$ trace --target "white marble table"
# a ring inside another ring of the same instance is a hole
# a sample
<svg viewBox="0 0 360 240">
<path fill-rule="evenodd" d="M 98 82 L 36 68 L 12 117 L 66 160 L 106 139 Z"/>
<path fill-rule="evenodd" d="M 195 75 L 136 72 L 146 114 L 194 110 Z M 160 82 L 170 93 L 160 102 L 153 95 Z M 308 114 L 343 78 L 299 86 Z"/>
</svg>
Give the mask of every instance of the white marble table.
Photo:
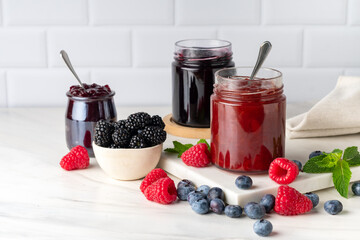
<svg viewBox="0 0 360 240">
<path fill-rule="evenodd" d="M 64 108 L 41 109 L 0 109 L 0 239 L 164 239 L 259 239 L 252 229 L 254 221 L 246 217 L 231 219 L 223 215 L 208 214 L 204 216 L 195 214 L 186 202 L 178 202 L 166 206 L 147 201 L 139 190 L 140 181 L 121 182 L 108 178 L 92 158 L 89 169 L 66 172 L 59 165 L 59 161 L 68 151 L 65 144 L 64 127 Z M 271 239 L 358 239 L 360 235 L 359 219 L 360 215 L 360 197 L 341 198 L 333 188 L 317 192 L 320 197 L 320 205 L 309 214 L 292 217 L 285 217 L 274 214 L 268 216 L 274 227 Z M 119 107 L 118 112 L 119 117 L 124 117 L 133 112 L 140 110 L 155 114 L 165 115 L 170 112 L 170 108 L 149 108 L 144 107 L 124 108 Z M 330 199 L 340 199 L 344 206 L 344 210 L 340 215 L 332 216 L 323 211 L 323 203 Z M 288 105 L 288 115 L 291 116 L 308 108 L 308 104 Z M 359 134 L 347 137 L 356 141 L 353 145 L 359 145 Z M 332 145 L 338 142 L 338 138 L 328 138 Z M 301 151 L 301 142 L 299 141 L 298 155 Z M 315 150 L 317 139 L 312 139 Z M 303 156 L 309 154 L 304 152 Z"/>
</svg>

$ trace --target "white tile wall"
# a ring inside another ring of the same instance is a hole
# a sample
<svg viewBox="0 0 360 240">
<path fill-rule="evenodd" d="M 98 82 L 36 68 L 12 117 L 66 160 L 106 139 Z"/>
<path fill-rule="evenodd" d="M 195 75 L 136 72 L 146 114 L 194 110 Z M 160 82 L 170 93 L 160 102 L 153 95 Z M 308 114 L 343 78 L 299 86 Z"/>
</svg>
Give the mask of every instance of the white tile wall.
<svg viewBox="0 0 360 240">
<path fill-rule="evenodd" d="M 47 67 L 46 58 L 46 52 L 44 47 L 46 43 L 45 40 L 45 31 L 39 30 L 0 29 L 0 67 Z"/>
<path fill-rule="evenodd" d="M 90 9 L 91 23 L 95 25 L 106 25 L 125 24 L 129 25 L 142 24 L 146 25 L 155 24 L 172 24 L 174 18 L 173 14 L 174 4 L 174 0 L 130 0 L 90 0 Z"/>
<path fill-rule="evenodd" d="M 67 69 L 63 68 L 64 69 L 37 69 L 9 70 L 7 73 L 7 83 L 8 105 L 10 107 L 18 107 L 22 106 L 26 107 L 35 106 L 47 107 L 54 106 L 66 106 L 67 100 L 66 93 L 71 85 L 76 85 L 77 81 Z M 90 73 L 86 70 L 78 70 L 78 75 L 83 82 L 90 82 Z"/>
<path fill-rule="evenodd" d="M 108 69 L 94 70 L 92 73 L 92 81 L 102 85 L 107 84 L 114 90 L 117 92 L 114 98 L 117 106 L 135 105 L 139 106 L 154 105 L 170 105 L 172 97 L 171 94 L 171 73 L 169 68 L 159 68 L 155 69 L 151 68 L 146 68 L 142 69 L 126 69 L 122 70 Z"/>
<path fill-rule="evenodd" d="M 220 30 L 219 35 L 220 39 L 225 39 L 231 41 L 233 45 L 234 59 L 237 65 L 251 66 L 255 64 L 260 45 L 263 41 L 267 40 L 271 42 L 273 46 L 271 53 L 266 61 L 266 65 L 276 67 L 290 67 L 301 66 L 302 62 L 302 29 L 295 27 L 291 29 L 273 28 L 253 27 L 251 28 L 247 27 L 240 30 L 233 28 Z"/>
<path fill-rule="evenodd" d="M 211 0 L 43 0 L 0 0 L 0 107 L 45 106 L 66 106 L 65 92 L 75 81 L 66 68 L 59 56 L 60 49 L 66 49 L 75 67 L 85 81 L 103 83 L 108 83 L 117 93 L 115 98 L 117 105 L 169 105 L 171 101 L 171 82 L 170 67 L 173 60 L 174 43 L 179 40 L 189 38 L 217 38 L 229 40 L 233 43 L 235 65 L 253 65 L 256 60 L 259 45 L 266 40 L 272 41 L 273 49 L 265 63 L 266 66 L 277 68 L 283 70 L 287 96 L 289 102 L 315 100 L 324 96 L 334 87 L 338 74 L 360 75 L 360 0 L 225 0 L 221 1 Z M 42 86 L 49 84 L 50 80 L 54 87 L 44 92 Z"/>
<path fill-rule="evenodd" d="M 349 11 L 349 20 L 350 24 L 356 25 L 360 25 L 360 1 L 358 0 L 349 0 L 348 13 Z"/>
<path fill-rule="evenodd" d="M 131 66 L 131 45 L 130 32 L 126 30 L 117 29 L 87 29 L 51 30 L 48 31 L 48 53 L 50 66 L 52 67 L 65 66 L 63 61 L 59 56 L 60 49 L 65 49 L 73 61 L 74 66 L 91 67 L 126 67 Z"/>
<path fill-rule="evenodd" d="M 3 0 L 4 18 L 5 25 L 54 25 L 61 24 L 66 25 L 75 24 L 73 25 L 82 24 L 87 24 L 88 20 L 87 15 L 87 0 L 15 0 Z"/>
<path fill-rule="evenodd" d="M 260 23 L 260 0 L 222 0 L 221 3 L 217 0 L 181 0 L 176 2 L 176 17 L 178 25 L 226 25 L 249 24 L 256 24 Z"/>
<path fill-rule="evenodd" d="M 269 0 L 263 1 L 264 22 L 267 24 L 345 24 L 346 19 L 347 0 Z"/>
<path fill-rule="evenodd" d="M 0 71 L 0 107 L 6 107 L 7 105 L 7 93 L 6 82 L 5 73 L 4 71 Z"/>
<path fill-rule="evenodd" d="M 305 44 L 304 55 L 305 66 L 312 67 L 360 67 L 360 27 L 346 28 L 333 28 L 321 29 L 316 28 L 314 29 L 305 30 Z"/>
</svg>

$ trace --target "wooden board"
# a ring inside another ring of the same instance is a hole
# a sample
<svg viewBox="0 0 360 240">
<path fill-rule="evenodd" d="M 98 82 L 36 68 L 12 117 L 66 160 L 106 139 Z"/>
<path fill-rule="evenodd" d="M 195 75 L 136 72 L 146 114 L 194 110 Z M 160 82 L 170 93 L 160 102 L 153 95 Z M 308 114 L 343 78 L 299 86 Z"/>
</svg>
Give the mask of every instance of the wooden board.
<svg viewBox="0 0 360 240">
<path fill-rule="evenodd" d="M 197 168 L 186 166 L 176 154 L 164 153 L 160 161 L 159 166 L 180 179 L 188 179 L 192 181 L 198 186 L 205 184 L 211 187 L 218 186 L 224 190 L 227 204 L 239 204 L 242 206 L 248 202 L 253 201 L 259 201 L 264 194 L 268 193 L 276 195 L 277 189 L 279 185 L 271 180 L 267 174 L 247 174 L 253 179 L 253 187 L 248 190 L 240 190 L 235 185 L 235 178 L 245 173 L 235 173 L 222 170 L 212 165 L 204 168 Z M 303 164 L 307 161 L 309 153 L 315 150 L 320 150 L 329 152 L 336 148 L 344 149 L 350 146 L 360 146 L 360 140 L 359 135 L 347 135 L 347 136 L 323 138 L 318 138 L 286 140 L 286 157 L 293 160 L 300 160 Z M 301 172 L 295 181 L 289 185 L 303 193 L 333 187 L 332 178 L 331 173 L 315 174 L 309 174 Z M 168 134 L 168 138 L 164 145 L 164 149 L 168 147 L 172 147 L 172 141 L 175 140 L 185 143 L 196 143 L 197 140 L 177 137 Z M 360 180 L 360 167 L 351 167 L 352 175 L 351 181 Z M 352 194 L 350 190 L 348 194 Z"/>
</svg>

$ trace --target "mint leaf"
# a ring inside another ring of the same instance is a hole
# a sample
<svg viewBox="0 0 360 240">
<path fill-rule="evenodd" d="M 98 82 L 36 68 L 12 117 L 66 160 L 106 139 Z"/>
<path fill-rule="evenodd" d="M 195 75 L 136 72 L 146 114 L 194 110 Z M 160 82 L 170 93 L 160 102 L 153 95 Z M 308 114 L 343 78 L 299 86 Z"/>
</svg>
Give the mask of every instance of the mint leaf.
<svg viewBox="0 0 360 240">
<path fill-rule="evenodd" d="M 303 172 L 310 173 L 321 173 L 332 172 L 333 167 L 323 167 L 318 165 L 319 162 L 324 161 L 322 160 L 328 156 L 324 154 L 325 155 L 320 155 L 312 158 L 307 161 L 303 168 Z M 320 164 L 321 166 L 321 163 Z"/>
<path fill-rule="evenodd" d="M 335 187 L 341 196 L 347 198 L 348 194 L 348 189 L 350 181 L 351 175 L 352 174 L 350 170 L 349 164 L 345 161 L 343 160 L 339 160 L 337 163 L 337 164 L 333 170 L 333 173 L 332 178 L 333 176 L 333 182 Z"/>
<path fill-rule="evenodd" d="M 197 143 L 197 144 L 202 143 L 206 143 L 207 147 L 208 145 L 208 149 L 210 152 L 210 146 L 208 142 L 207 143 L 206 139 L 200 139 Z"/>
<path fill-rule="evenodd" d="M 353 146 L 345 149 L 343 159 L 348 163 L 350 167 L 353 166 L 359 166 L 360 164 L 360 155 L 358 151 L 358 147 L 354 146 Z"/>
<path fill-rule="evenodd" d="M 340 159 L 342 155 L 343 151 L 339 149 L 334 149 L 332 152 L 332 153 L 326 155 L 330 155 L 330 154 L 334 156 L 336 155 L 338 159 Z"/>
<path fill-rule="evenodd" d="M 185 145 L 177 141 L 173 141 L 174 148 L 168 148 L 163 151 L 165 151 L 171 153 L 178 153 L 178 158 L 181 157 L 182 153 L 184 152 L 193 146 L 192 144 L 185 144 Z"/>
<path fill-rule="evenodd" d="M 321 161 L 317 161 L 316 164 L 321 168 L 332 168 L 337 164 L 338 160 L 340 160 L 342 155 L 342 151 L 338 149 L 336 149 L 331 153 L 327 153 L 323 154 L 326 156 Z"/>
</svg>

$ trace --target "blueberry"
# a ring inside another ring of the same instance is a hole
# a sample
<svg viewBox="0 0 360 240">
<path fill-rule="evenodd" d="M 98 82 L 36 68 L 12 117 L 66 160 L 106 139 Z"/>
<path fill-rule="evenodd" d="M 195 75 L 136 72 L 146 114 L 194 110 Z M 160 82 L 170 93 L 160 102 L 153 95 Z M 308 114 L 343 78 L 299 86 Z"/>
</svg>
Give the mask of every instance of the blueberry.
<svg viewBox="0 0 360 240">
<path fill-rule="evenodd" d="M 265 194 L 262 198 L 260 202 L 260 205 L 264 206 L 266 213 L 268 213 L 274 208 L 275 202 L 275 197 L 271 194 Z"/>
<path fill-rule="evenodd" d="M 189 193 L 187 197 L 187 201 L 188 201 L 190 205 L 194 202 L 201 199 L 206 199 L 206 195 L 201 192 L 197 191 L 193 191 Z"/>
<path fill-rule="evenodd" d="M 319 196 L 317 194 L 310 192 L 303 194 L 310 199 L 312 201 L 313 207 L 314 208 L 318 205 L 319 201 Z"/>
<path fill-rule="evenodd" d="M 250 218 L 255 219 L 262 219 L 260 218 L 264 217 L 266 210 L 265 212 L 265 207 L 257 203 L 253 202 L 250 202 L 245 205 L 244 210 L 245 214 Z"/>
<path fill-rule="evenodd" d="M 208 213 L 209 209 L 209 204 L 207 200 L 205 199 L 200 199 L 198 200 L 197 200 L 191 204 L 191 208 L 194 209 L 192 210 L 199 214 L 204 214 Z"/>
<path fill-rule="evenodd" d="M 239 218 L 242 214 L 242 210 L 241 206 L 237 205 L 229 205 L 225 207 L 225 215 L 231 218 Z"/>
<path fill-rule="evenodd" d="M 360 181 L 356 181 L 358 182 L 354 182 L 352 186 L 352 190 L 353 192 L 356 196 L 360 196 Z"/>
<path fill-rule="evenodd" d="M 218 198 L 224 201 L 225 197 L 224 193 L 222 189 L 217 187 L 214 187 L 210 189 L 208 193 L 207 198 L 209 202 L 213 199 Z"/>
<path fill-rule="evenodd" d="M 292 160 L 298 167 L 299 171 L 303 170 L 302 169 L 302 163 L 300 161 L 296 160 Z"/>
<path fill-rule="evenodd" d="M 197 188 L 197 191 L 201 192 L 206 195 L 207 195 L 210 189 L 210 187 L 206 185 L 201 185 L 201 186 Z"/>
<path fill-rule="evenodd" d="M 270 235 L 273 229 L 273 227 L 270 221 L 262 219 L 257 221 L 256 221 L 253 226 L 253 229 L 256 234 L 264 237 Z"/>
<path fill-rule="evenodd" d="M 322 151 L 315 151 L 311 153 L 310 152 L 309 159 L 311 159 L 312 158 L 323 154 Z"/>
<path fill-rule="evenodd" d="M 179 199 L 185 201 L 187 200 L 187 197 L 189 193 L 196 190 L 196 188 L 192 182 L 188 180 L 184 179 L 178 183 L 177 194 Z"/>
<path fill-rule="evenodd" d="M 210 210 L 217 214 L 222 214 L 225 208 L 225 204 L 221 199 L 217 198 L 210 200 Z"/>
<path fill-rule="evenodd" d="M 235 181 L 235 185 L 240 189 L 247 189 L 251 188 L 253 181 L 252 183 L 252 179 L 248 176 L 242 175 L 238 177 Z"/>
<path fill-rule="evenodd" d="M 341 202 L 337 200 L 330 200 L 326 202 L 325 201 L 324 207 L 325 211 L 332 215 L 335 215 L 339 213 L 343 210 L 343 206 Z"/>
<path fill-rule="evenodd" d="M 182 180 L 177 184 L 177 188 L 185 186 L 191 185 L 195 187 L 195 183 L 194 185 L 190 180 L 184 179 Z"/>
</svg>

